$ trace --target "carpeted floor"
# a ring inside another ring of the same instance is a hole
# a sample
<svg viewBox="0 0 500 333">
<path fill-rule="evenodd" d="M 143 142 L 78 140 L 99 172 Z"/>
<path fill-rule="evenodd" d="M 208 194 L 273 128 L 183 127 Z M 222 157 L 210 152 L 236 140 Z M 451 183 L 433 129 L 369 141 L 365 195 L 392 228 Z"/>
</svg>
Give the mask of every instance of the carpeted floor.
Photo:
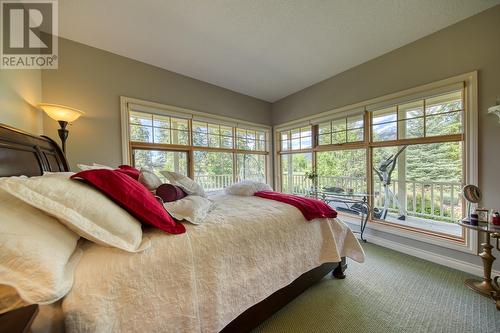
<svg viewBox="0 0 500 333">
<path fill-rule="evenodd" d="M 471 332 L 500 332 L 500 315 L 492 301 L 471 291 L 462 284 L 471 275 L 371 244 L 364 244 L 367 259 L 363 265 L 349 260 L 346 280 L 337 280 L 327 277 L 304 293 L 256 329 L 255 332 L 269 333 L 312 332 L 385 332 L 448 332 L 452 333 Z"/>
</svg>

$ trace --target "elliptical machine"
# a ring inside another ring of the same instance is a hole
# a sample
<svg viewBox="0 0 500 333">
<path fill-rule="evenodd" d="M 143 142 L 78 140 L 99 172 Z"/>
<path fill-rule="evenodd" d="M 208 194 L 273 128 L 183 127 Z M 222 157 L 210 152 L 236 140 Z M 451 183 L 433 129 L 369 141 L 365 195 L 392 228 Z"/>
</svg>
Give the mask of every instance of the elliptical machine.
<svg viewBox="0 0 500 333">
<path fill-rule="evenodd" d="M 397 161 L 398 156 L 408 147 L 404 145 L 395 155 L 391 155 L 386 159 L 381 162 L 378 168 L 372 167 L 377 174 L 384 188 L 384 205 L 382 211 L 375 213 L 375 216 L 380 219 L 385 220 L 386 218 L 391 200 L 395 202 L 397 206 L 399 211 L 399 215 L 398 220 L 406 220 L 406 209 L 401 204 L 398 198 L 392 191 L 390 188 L 392 172 L 394 171 Z"/>
</svg>

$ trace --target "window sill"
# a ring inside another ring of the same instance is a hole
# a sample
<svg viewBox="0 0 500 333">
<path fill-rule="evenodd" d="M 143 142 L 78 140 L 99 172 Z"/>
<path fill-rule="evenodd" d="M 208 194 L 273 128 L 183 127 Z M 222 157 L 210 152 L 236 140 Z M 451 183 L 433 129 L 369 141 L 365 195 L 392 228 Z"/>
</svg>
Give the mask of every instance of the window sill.
<svg viewBox="0 0 500 333">
<path fill-rule="evenodd" d="M 393 223 L 385 221 L 375 220 L 369 220 L 365 230 L 365 236 L 368 229 L 382 232 L 427 243 L 446 248 L 472 254 L 477 254 L 477 235 L 469 231 L 462 231 L 461 237 L 448 234 L 440 233 L 411 226 L 408 226 L 397 223 Z M 359 226 L 360 226 L 360 217 L 348 214 L 339 214 L 339 219 L 345 222 Z"/>
</svg>

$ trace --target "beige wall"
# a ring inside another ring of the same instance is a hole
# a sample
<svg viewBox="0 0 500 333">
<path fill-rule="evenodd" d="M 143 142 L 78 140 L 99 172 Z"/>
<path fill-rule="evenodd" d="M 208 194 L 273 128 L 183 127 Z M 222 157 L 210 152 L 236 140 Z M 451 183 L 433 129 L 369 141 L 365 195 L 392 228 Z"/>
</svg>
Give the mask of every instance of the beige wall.
<svg viewBox="0 0 500 333">
<path fill-rule="evenodd" d="M 269 125 L 271 121 L 271 107 L 269 103 L 140 62 L 65 39 L 59 39 L 59 68 L 55 70 L 44 70 L 42 74 L 42 96 L 44 102 L 68 105 L 85 111 L 86 115 L 69 127 L 70 132 L 67 150 L 67 155 L 73 170 L 76 163 L 90 163 L 95 162 L 117 166 L 122 161 L 121 152 L 120 112 L 119 99 L 120 95 L 142 99 Z M 44 133 L 58 140 L 56 122 L 44 116 Z"/>
<path fill-rule="evenodd" d="M 500 125 L 497 117 L 487 114 L 487 108 L 495 104 L 496 99 L 500 94 L 500 5 L 493 8 L 389 53 L 365 63 L 287 97 L 273 104 L 273 124 L 278 124 L 312 114 L 351 104 L 475 70 L 479 70 L 479 167 L 480 185 L 484 194 L 484 206 L 500 209 Z"/>
<path fill-rule="evenodd" d="M 34 107 L 41 102 L 42 91 L 41 70 L 0 70 L 0 123 L 14 127 L 33 134 L 42 134 L 43 130 L 42 121 L 42 112 Z"/>
</svg>

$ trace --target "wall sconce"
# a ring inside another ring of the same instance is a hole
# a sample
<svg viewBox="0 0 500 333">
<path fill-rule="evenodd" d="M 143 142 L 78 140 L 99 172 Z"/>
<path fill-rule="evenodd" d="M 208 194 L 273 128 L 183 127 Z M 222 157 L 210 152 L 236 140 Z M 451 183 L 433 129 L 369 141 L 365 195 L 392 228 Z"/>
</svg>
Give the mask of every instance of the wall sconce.
<svg viewBox="0 0 500 333">
<path fill-rule="evenodd" d="M 499 118 L 499 124 L 500 122 L 500 97 L 498 98 L 496 104 L 498 105 L 493 106 L 488 109 L 488 113 L 492 114 L 496 114 Z"/>
<path fill-rule="evenodd" d="M 62 149 L 65 154 L 66 148 L 66 141 L 68 137 L 69 132 L 66 128 L 68 124 L 73 122 L 79 118 L 80 116 L 84 115 L 84 112 L 73 108 L 61 105 L 43 103 L 38 105 L 49 117 L 57 121 L 61 128 L 57 130 L 62 143 Z"/>
</svg>

